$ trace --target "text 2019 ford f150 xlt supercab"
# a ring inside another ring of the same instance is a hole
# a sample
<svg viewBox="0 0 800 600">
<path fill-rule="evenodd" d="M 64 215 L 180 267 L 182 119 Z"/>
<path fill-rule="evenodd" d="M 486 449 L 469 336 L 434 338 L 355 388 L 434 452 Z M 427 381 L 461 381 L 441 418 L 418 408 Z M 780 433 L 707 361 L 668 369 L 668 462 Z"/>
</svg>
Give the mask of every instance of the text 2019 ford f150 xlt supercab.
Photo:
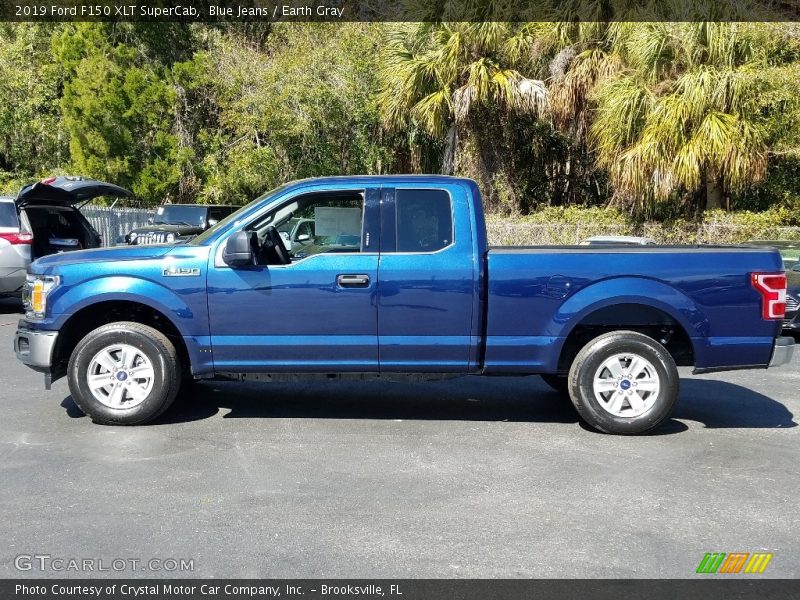
<svg viewBox="0 0 800 600">
<path fill-rule="evenodd" d="M 785 302 L 785 277 L 778 252 L 762 248 L 667 246 L 488 247 L 480 194 L 472 180 L 437 176 L 356 176 L 297 181 L 272 190 L 185 244 L 88 250 L 45 257 L 33 263 L 25 291 L 27 313 L 14 338 L 18 358 L 51 380 L 66 375 L 76 404 L 99 423 L 138 424 L 154 419 L 170 405 L 185 378 L 345 375 L 364 376 L 541 375 L 553 386 L 565 390 L 586 422 L 607 433 L 638 433 L 652 428 L 669 415 L 678 395 L 677 365 L 693 366 L 696 372 L 775 366 L 790 360 L 794 341 L 779 337 Z M 292 217 L 314 220 L 314 239 L 290 253 L 277 230 Z"/>
</svg>

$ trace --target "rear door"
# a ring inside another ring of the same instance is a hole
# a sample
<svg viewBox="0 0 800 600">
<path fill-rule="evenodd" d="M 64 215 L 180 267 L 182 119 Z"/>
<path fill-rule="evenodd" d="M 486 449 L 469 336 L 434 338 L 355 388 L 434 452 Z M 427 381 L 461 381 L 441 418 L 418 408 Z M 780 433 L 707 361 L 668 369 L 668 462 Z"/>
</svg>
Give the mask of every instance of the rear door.
<svg viewBox="0 0 800 600">
<path fill-rule="evenodd" d="M 477 271 L 473 260 L 472 237 L 469 217 L 470 209 L 465 189 L 461 186 L 423 187 L 412 185 L 398 185 L 394 188 L 383 190 L 381 201 L 381 252 L 378 270 L 378 333 L 381 372 L 467 372 L 475 361 L 472 349 L 477 347 L 477 332 L 473 332 L 473 304 Z"/>
</svg>

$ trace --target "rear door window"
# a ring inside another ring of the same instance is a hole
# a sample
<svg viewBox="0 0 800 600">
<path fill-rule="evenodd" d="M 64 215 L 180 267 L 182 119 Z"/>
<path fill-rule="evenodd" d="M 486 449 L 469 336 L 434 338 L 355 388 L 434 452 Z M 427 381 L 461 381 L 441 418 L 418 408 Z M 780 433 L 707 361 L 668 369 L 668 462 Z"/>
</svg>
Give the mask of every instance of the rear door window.
<svg viewBox="0 0 800 600">
<path fill-rule="evenodd" d="M 0 202 L 0 229 L 19 229 L 19 221 L 16 206 L 13 202 Z"/>
<path fill-rule="evenodd" d="M 421 253 L 438 251 L 450 245 L 453 240 L 453 222 L 450 196 L 446 191 L 433 189 L 398 189 L 396 199 L 396 229 L 397 251 Z"/>
</svg>

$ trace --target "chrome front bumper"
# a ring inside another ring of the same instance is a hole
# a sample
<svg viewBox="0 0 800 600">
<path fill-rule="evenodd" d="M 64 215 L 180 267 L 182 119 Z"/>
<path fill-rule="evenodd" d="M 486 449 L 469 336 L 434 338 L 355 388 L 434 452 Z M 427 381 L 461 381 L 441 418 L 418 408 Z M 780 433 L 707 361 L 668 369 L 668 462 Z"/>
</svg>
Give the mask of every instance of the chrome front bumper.
<svg viewBox="0 0 800 600">
<path fill-rule="evenodd" d="M 795 344 L 793 337 L 784 336 L 776 338 L 773 348 L 772 358 L 769 364 L 770 367 L 774 367 L 784 365 L 790 362 L 792 358 Z"/>
<path fill-rule="evenodd" d="M 16 332 L 14 340 L 14 351 L 18 359 L 28 366 L 38 371 L 49 371 L 52 365 L 53 352 L 57 339 L 58 333 L 54 331 L 39 331 L 28 329 L 21 327 Z"/>
</svg>

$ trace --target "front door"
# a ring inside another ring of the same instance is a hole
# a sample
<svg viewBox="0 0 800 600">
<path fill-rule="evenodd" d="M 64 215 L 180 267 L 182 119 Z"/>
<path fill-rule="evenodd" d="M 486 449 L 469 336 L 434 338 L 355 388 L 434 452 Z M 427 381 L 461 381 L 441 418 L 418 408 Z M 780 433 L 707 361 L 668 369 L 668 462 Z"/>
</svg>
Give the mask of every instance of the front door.
<svg viewBox="0 0 800 600">
<path fill-rule="evenodd" d="M 373 372 L 378 370 L 377 317 L 376 290 L 377 286 L 379 190 L 374 189 L 318 191 L 287 199 L 242 228 L 255 231 L 263 244 L 265 227 L 280 225 L 290 218 L 315 219 L 314 236 L 310 243 L 293 245 L 290 264 L 270 264 L 269 253 L 261 252 L 258 266 L 236 268 L 220 265 L 218 257 L 212 256 L 209 263 L 208 296 L 211 340 L 215 370 L 219 372 Z"/>
</svg>

